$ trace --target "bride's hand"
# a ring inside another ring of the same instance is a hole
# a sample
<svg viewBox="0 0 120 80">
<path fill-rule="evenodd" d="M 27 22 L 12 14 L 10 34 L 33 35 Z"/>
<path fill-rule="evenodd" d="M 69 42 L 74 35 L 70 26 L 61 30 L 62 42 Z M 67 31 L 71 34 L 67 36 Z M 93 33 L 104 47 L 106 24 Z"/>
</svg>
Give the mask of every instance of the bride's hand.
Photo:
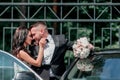
<svg viewBox="0 0 120 80">
<path fill-rule="evenodd" d="M 93 50 L 94 48 L 95 47 L 91 44 L 88 45 L 89 49 Z"/>
<path fill-rule="evenodd" d="M 46 38 L 41 38 L 41 40 L 39 42 L 39 46 L 40 46 L 44 47 L 46 43 Z"/>
</svg>

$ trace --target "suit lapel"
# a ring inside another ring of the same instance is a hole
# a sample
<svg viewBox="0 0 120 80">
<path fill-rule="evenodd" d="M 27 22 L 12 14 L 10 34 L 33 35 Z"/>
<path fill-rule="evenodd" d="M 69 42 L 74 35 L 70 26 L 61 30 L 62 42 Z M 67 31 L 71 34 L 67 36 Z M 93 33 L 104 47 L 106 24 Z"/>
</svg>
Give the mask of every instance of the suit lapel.
<svg viewBox="0 0 120 80">
<path fill-rule="evenodd" d="M 55 37 L 56 36 L 52 36 L 53 39 L 55 44 L 55 47 L 53 55 L 51 62 L 53 61 L 53 57 L 55 56 L 57 45 L 58 47 L 58 42 Z"/>
</svg>

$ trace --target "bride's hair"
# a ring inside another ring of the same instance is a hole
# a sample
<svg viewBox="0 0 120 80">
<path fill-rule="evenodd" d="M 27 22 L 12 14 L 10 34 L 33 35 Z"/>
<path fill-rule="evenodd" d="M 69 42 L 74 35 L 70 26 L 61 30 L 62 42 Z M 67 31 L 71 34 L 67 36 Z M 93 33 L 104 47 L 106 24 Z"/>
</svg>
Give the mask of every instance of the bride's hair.
<svg viewBox="0 0 120 80">
<path fill-rule="evenodd" d="M 16 30 L 13 37 L 12 46 L 12 53 L 15 57 L 22 48 L 24 50 L 27 51 L 24 46 L 24 43 L 28 34 L 29 30 L 24 26 L 19 26 Z"/>
</svg>

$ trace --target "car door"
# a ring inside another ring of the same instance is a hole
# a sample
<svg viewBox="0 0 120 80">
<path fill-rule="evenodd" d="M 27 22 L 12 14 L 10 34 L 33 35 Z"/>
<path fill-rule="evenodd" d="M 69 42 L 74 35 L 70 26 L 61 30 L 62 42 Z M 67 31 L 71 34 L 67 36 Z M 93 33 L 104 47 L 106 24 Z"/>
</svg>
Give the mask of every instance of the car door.
<svg viewBox="0 0 120 80">
<path fill-rule="evenodd" d="M 31 68 L 21 61 L 9 53 L 4 51 L 0 50 L 0 80 L 42 80 L 42 78 L 34 72 Z"/>
</svg>

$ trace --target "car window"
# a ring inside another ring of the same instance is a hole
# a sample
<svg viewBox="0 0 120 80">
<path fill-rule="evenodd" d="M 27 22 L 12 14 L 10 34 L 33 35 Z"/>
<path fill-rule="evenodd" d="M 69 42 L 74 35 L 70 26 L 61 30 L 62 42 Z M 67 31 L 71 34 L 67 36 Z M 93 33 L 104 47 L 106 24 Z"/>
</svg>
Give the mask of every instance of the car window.
<svg viewBox="0 0 120 80">
<path fill-rule="evenodd" d="M 67 80 L 120 80 L 120 57 L 119 59 L 120 55 L 119 53 L 119 55 L 115 57 L 114 55 L 114 58 L 111 54 L 109 57 L 107 57 L 103 55 L 99 56 L 95 56 L 94 60 L 91 62 L 94 66 L 92 70 L 90 71 L 83 71 L 79 69 L 78 69 L 77 65 L 77 62 L 69 73 L 67 77 Z M 76 61 L 78 62 L 80 60 Z"/>
<path fill-rule="evenodd" d="M 10 53 L 5 52 L 0 50 L 0 80 L 41 80 L 43 79 L 39 77 L 33 70 L 28 67 L 30 66 L 28 66 L 18 59 L 10 54 Z"/>
</svg>

